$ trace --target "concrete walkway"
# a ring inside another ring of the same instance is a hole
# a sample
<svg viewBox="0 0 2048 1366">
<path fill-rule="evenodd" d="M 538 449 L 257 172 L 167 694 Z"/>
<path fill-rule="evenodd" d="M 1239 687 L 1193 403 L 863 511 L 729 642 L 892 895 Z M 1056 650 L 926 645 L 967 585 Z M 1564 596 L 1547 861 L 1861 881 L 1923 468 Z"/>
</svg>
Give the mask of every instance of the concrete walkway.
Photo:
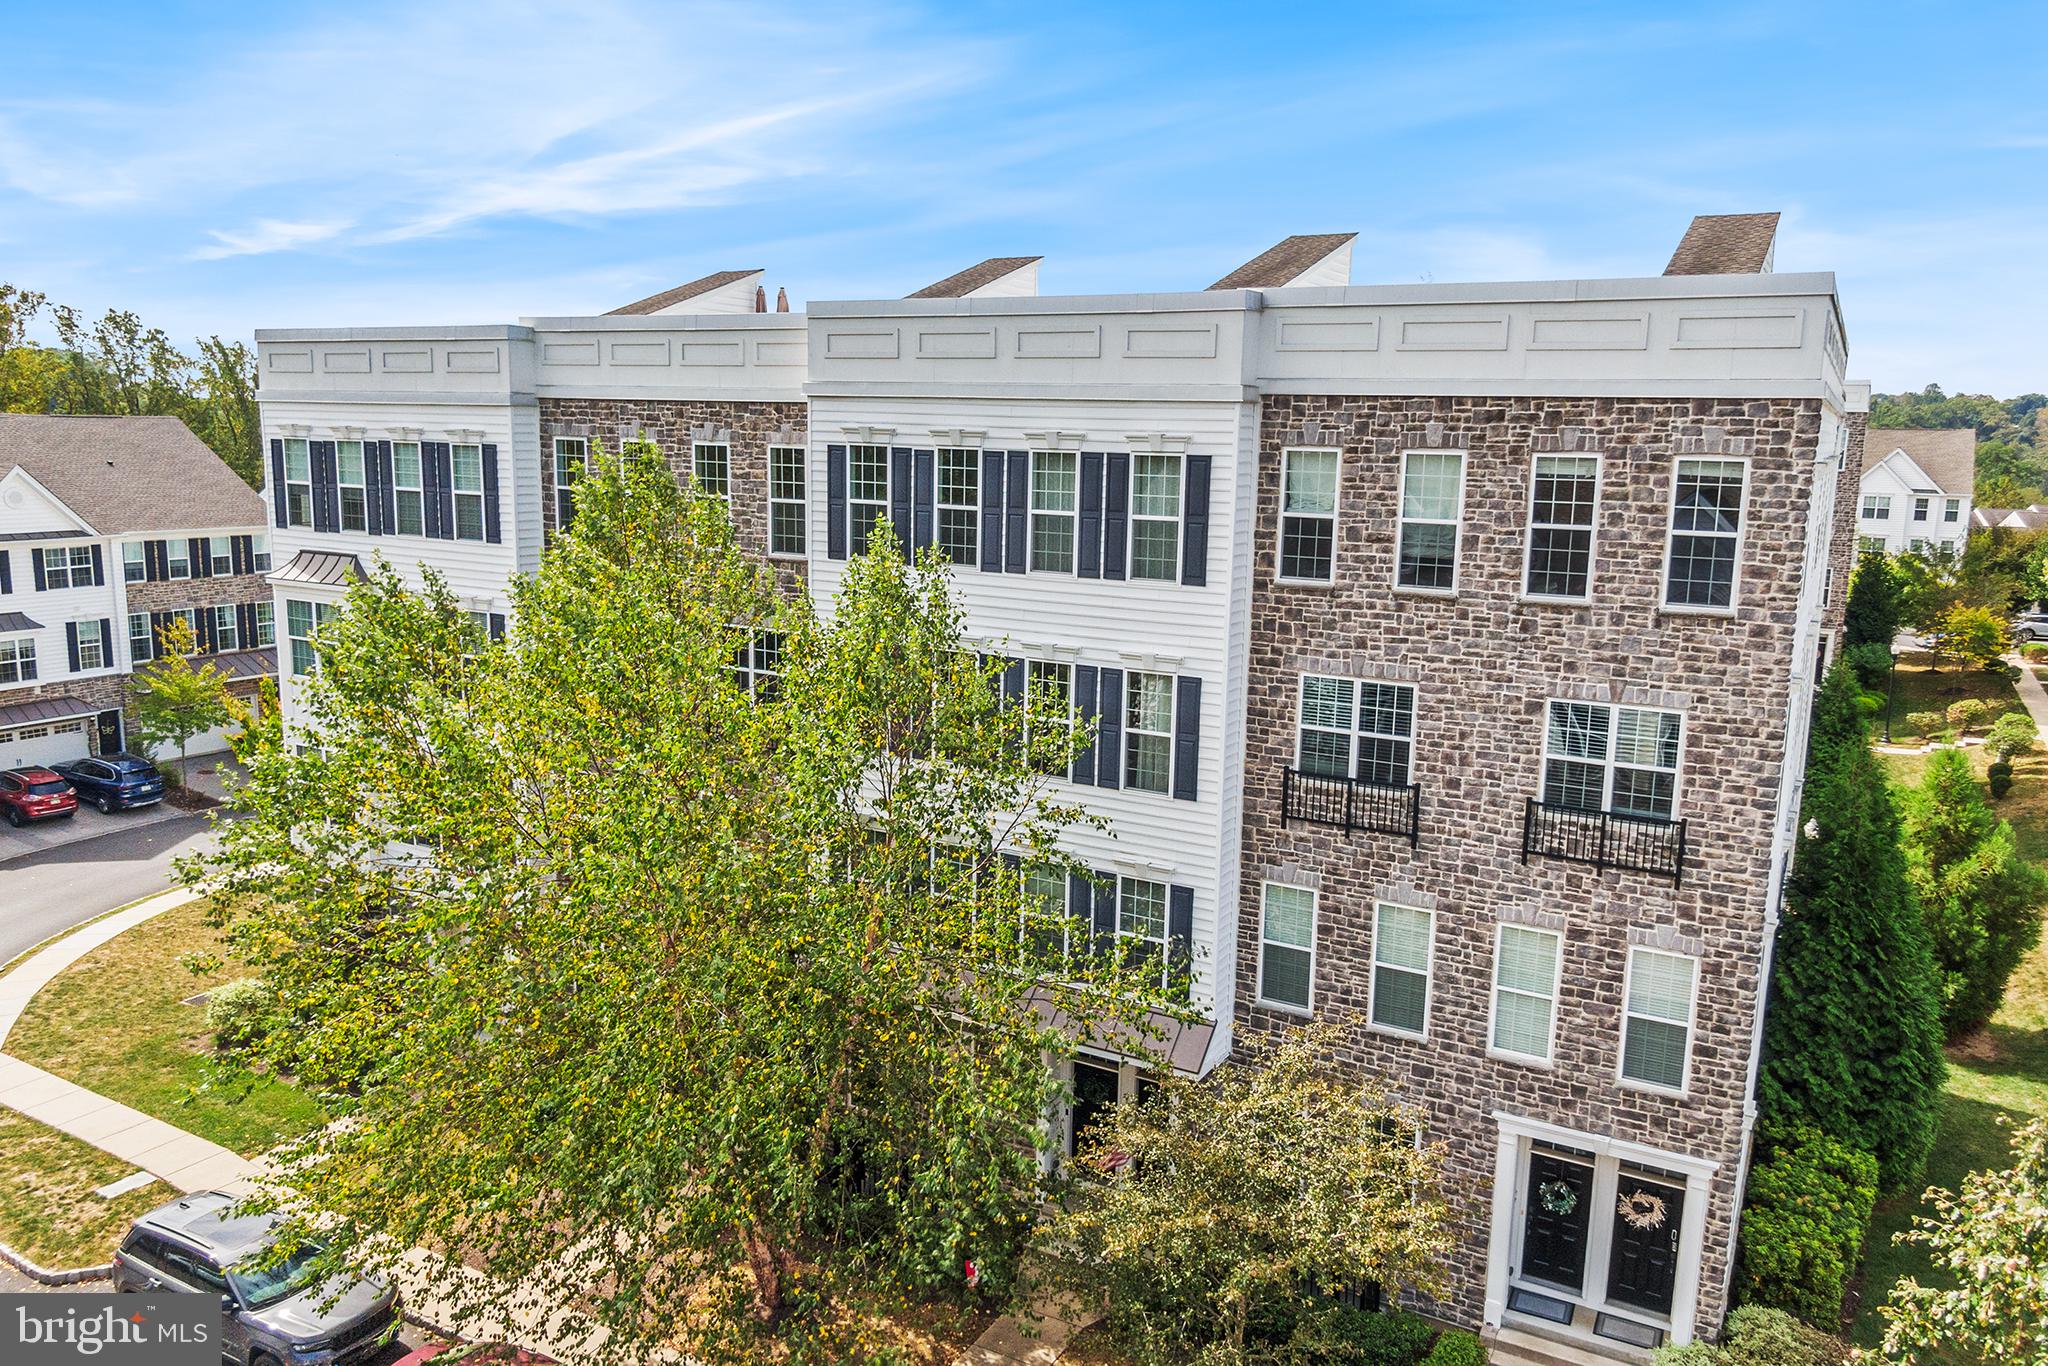
<svg viewBox="0 0 2048 1366">
<path fill-rule="evenodd" d="M 1033 1313 L 1034 1324 L 1029 1328 L 1015 1316 L 1005 1316 L 992 1323 L 958 1361 L 955 1366 L 1051 1366 L 1059 1360 L 1072 1336 L 1101 1317 L 1099 1312 L 1083 1308 L 1069 1296 L 1059 1295 L 1041 1303 Z"/>
<path fill-rule="evenodd" d="M 2016 653 L 2005 657 L 2007 663 L 2015 665 L 2020 672 L 2015 685 L 2019 697 L 2039 729 L 2044 740 L 2048 740 L 2048 689 L 2034 676 L 2030 664 Z"/>
</svg>

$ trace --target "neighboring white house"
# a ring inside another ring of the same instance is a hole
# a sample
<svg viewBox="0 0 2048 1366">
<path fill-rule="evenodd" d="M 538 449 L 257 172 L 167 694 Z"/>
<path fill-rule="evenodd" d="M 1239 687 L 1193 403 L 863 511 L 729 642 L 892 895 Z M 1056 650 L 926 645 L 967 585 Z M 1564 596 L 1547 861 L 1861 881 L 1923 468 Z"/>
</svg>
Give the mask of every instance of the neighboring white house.
<svg viewBox="0 0 2048 1366">
<path fill-rule="evenodd" d="M 1867 432 L 1857 524 L 1858 548 L 1897 553 L 1933 545 L 1959 551 L 1971 531 L 1976 439 L 1974 429 L 1871 429 Z"/>
</svg>

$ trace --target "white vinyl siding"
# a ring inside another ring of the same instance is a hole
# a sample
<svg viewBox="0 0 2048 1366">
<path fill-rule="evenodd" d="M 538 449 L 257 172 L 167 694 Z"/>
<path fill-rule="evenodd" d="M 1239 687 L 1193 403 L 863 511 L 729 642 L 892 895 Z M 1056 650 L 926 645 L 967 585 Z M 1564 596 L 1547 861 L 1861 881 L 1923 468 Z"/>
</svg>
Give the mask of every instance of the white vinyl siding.
<svg viewBox="0 0 2048 1366">
<path fill-rule="evenodd" d="M 1335 527 L 1340 453 L 1334 450 L 1289 450 L 1283 452 L 1282 495 L 1278 575 L 1282 580 L 1321 583 L 1331 582 L 1334 576 Z"/>
<path fill-rule="evenodd" d="M 1630 951 L 1626 988 L 1620 1075 L 1626 1080 L 1665 1090 L 1684 1091 L 1689 1075 L 1689 1054 L 1697 976 L 1697 960 L 1689 956 L 1636 947 Z"/>
<path fill-rule="evenodd" d="M 1369 1016 L 1373 1025 L 1392 1031 L 1422 1038 L 1427 1032 L 1433 947 L 1434 916 L 1430 910 L 1383 902 L 1376 904 Z"/>
<path fill-rule="evenodd" d="M 1408 451 L 1404 457 L 1399 498 L 1399 525 L 1396 572 L 1397 587 L 1430 592 L 1451 593 L 1457 588 L 1457 566 L 1460 545 L 1464 454 L 1459 451 Z"/>
<path fill-rule="evenodd" d="M 1258 995 L 1262 1003 L 1307 1013 L 1312 1007 L 1316 891 L 1311 889 L 1267 882 L 1263 887 L 1261 921 L 1261 952 Z"/>
<path fill-rule="evenodd" d="M 1513 1058 L 1549 1063 L 1552 1051 L 1562 936 L 1554 932 L 1506 924 L 1499 929 L 1496 946 L 1491 1051 Z"/>
</svg>

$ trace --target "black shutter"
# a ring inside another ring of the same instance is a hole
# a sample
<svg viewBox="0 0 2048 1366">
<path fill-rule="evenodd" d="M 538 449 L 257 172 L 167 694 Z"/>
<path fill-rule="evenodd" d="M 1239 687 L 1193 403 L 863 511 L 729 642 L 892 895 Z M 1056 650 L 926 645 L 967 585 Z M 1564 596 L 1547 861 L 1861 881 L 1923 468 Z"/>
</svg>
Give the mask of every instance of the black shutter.
<svg viewBox="0 0 2048 1366">
<path fill-rule="evenodd" d="M 1103 454 L 1098 452 L 1082 452 L 1079 457 L 1079 478 L 1077 532 L 1078 537 L 1077 572 L 1080 577 L 1096 578 L 1101 576 L 1103 476 Z"/>
<path fill-rule="evenodd" d="M 10 555 L 6 549 L 0 549 L 0 594 L 12 593 L 12 585 Z"/>
<path fill-rule="evenodd" d="M 892 448 L 889 478 L 890 507 L 889 516 L 900 551 L 906 560 L 912 556 L 912 485 L 913 463 L 911 448 Z"/>
<path fill-rule="evenodd" d="M 274 521 L 277 528 L 285 528 L 288 524 L 286 479 L 283 443 L 281 439 L 272 439 L 271 444 L 271 488 L 274 512 Z"/>
<path fill-rule="evenodd" d="M 452 444 L 444 442 L 435 443 L 436 478 L 441 494 L 439 505 L 439 538 L 446 540 L 456 539 L 454 506 L 455 502 L 452 481 Z"/>
<path fill-rule="evenodd" d="M 256 648 L 256 606 L 252 603 L 243 603 L 236 606 L 238 650 L 246 650 Z"/>
<path fill-rule="evenodd" d="M 217 616 L 212 607 L 199 607 L 195 613 L 199 628 L 195 633 L 199 653 L 215 653 L 218 649 Z"/>
<path fill-rule="evenodd" d="M 982 572 L 994 573 L 1003 571 L 1003 491 L 1005 460 L 1003 451 L 983 451 L 982 462 L 980 525 L 981 554 L 980 567 Z"/>
<path fill-rule="evenodd" d="M 1199 737 L 1201 693 L 1201 679 L 1192 677 L 1183 677 L 1178 680 L 1175 713 L 1173 798 L 1194 801 L 1198 794 Z"/>
<path fill-rule="evenodd" d="M 1192 971 L 1193 947 L 1193 888 L 1181 885 L 1169 885 L 1168 946 L 1169 963 L 1173 971 Z"/>
<path fill-rule="evenodd" d="M 188 558 L 193 579 L 211 577 L 210 538 L 190 538 L 187 544 Z"/>
<path fill-rule="evenodd" d="M 80 657 L 78 631 L 78 624 L 74 622 L 66 622 L 66 630 L 69 670 L 73 674 L 80 672 Z"/>
<path fill-rule="evenodd" d="M 236 536 L 231 539 L 231 563 L 233 571 L 237 576 L 253 573 L 253 536 Z"/>
<path fill-rule="evenodd" d="M 1073 675 L 1074 697 L 1078 723 L 1085 727 L 1096 719 L 1097 707 L 1098 671 L 1095 666 L 1075 665 Z M 1077 754 L 1072 765 L 1071 777 L 1074 782 L 1090 785 L 1094 784 L 1097 747 L 1092 740 L 1088 746 Z"/>
<path fill-rule="evenodd" d="M 1121 581 L 1126 575 L 1129 486 L 1129 454 L 1113 451 L 1106 456 L 1103 520 L 1102 577 Z"/>
<path fill-rule="evenodd" d="M 848 488 L 847 447 L 842 444 L 827 444 L 827 461 L 828 559 L 845 560 L 848 554 L 847 492 Z"/>
<path fill-rule="evenodd" d="M 501 530 L 499 499 L 499 478 L 497 457 L 498 447 L 494 444 L 483 444 L 481 448 L 482 482 L 483 487 L 485 540 L 489 543 L 501 543 Z"/>
<path fill-rule="evenodd" d="M 99 543 L 95 543 L 91 547 L 94 586 L 104 586 L 105 581 L 103 549 Z"/>
<path fill-rule="evenodd" d="M 315 532 L 333 532 L 339 529 L 338 504 L 338 479 L 336 443 L 332 441 L 311 442 L 311 458 L 313 483 L 314 527 Z"/>
<path fill-rule="evenodd" d="M 164 653 L 165 634 L 176 614 L 169 611 L 156 611 L 150 613 L 151 633 L 151 658 L 158 658 Z"/>
<path fill-rule="evenodd" d="M 1212 457 L 1205 454 L 1191 454 L 1185 457 L 1182 570 L 1181 581 L 1184 585 L 1201 586 L 1206 585 L 1206 565 L 1211 494 L 1210 490 Z"/>
<path fill-rule="evenodd" d="M 1014 704 L 1024 700 L 1026 686 L 1026 666 L 1023 658 L 1007 658 L 1001 678 L 1002 693 L 1006 703 Z"/>
<path fill-rule="evenodd" d="M 1008 573 L 1022 573 L 1028 570 L 1028 529 L 1029 453 L 1025 451 L 1009 451 L 1007 455 L 1007 489 L 1005 527 L 1005 567 Z"/>
<path fill-rule="evenodd" d="M 1089 876 L 1084 872 L 1069 870 L 1068 878 L 1067 915 L 1069 919 L 1078 919 L 1084 922 L 1092 921 L 1092 903 L 1093 885 Z"/>
<path fill-rule="evenodd" d="M 1113 950 L 1116 936 L 1116 900 L 1118 884 L 1117 876 L 1113 871 L 1097 870 L 1092 905 L 1093 946 L 1096 952 L 1106 954 Z"/>
<path fill-rule="evenodd" d="M 378 472 L 378 501 L 381 507 L 382 524 L 386 535 L 398 535 L 395 494 L 396 495 L 393 443 L 389 441 L 378 442 L 376 465 Z"/>
<path fill-rule="evenodd" d="M 116 659 L 111 628 L 111 619 L 103 619 L 99 621 L 103 667 L 115 667 Z"/>
<path fill-rule="evenodd" d="M 501 641 L 505 638 L 507 621 L 505 615 L 500 613 L 489 613 L 488 618 L 488 630 L 489 638 L 493 641 Z"/>
<path fill-rule="evenodd" d="M 913 551 L 921 551 L 935 543 L 936 475 L 936 452 L 932 450 L 916 450 L 913 456 L 913 505 L 911 535 Z"/>
<path fill-rule="evenodd" d="M 389 443 L 365 441 L 363 447 L 367 533 L 373 536 L 389 534 L 384 515 L 384 493 L 388 482 L 380 456 L 380 448 L 388 448 Z"/>
<path fill-rule="evenodd" d="M 46 591 L 46 576 L 42 548 L 34 548 L 31 552 L 34 585 L 37 592 Z"/>
<path fill-rule="evenodd" d="M 162 581 L 168 577 L 167 560 L 167 544 L 162 540 L 152 540 L 144 542 L 145 580 L 151 582 Z"/>
<path fill-rule="evenodd" d="M 448 472 L 441 459 L 442 443 L 421 442 L 423 500 L 423 528 L 425 536 L 438 539 L 449 538 L 443 522 L 452 522 L 452 502 L 448 488 Z"/>
<path fill-rule="evenodd" d="M 1103 668 L 1099 670 L 1098 709 L 1100 720 L 1097 735 L 1096 785 L 1100 787 L 1114 789 L 1120 786 L 1121 761 L 1123 742 L 1123 673 L 1121 669 Z"/>
</svg>

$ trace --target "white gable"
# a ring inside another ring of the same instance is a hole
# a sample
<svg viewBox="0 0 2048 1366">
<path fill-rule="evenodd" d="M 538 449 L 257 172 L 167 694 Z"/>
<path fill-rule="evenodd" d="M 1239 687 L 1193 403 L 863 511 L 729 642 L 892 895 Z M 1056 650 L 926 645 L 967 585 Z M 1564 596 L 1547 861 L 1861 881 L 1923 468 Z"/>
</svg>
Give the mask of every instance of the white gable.
<svg viewBox="0 0 2048 1366">
<path fill-rule="evenodd" d="M 1870 468 L 1864 478 L 1881 469 L 1888 471 L 1900 487 L 1911 492 L 1925 494 L 1938 494 L 1947 492 L 1916 462 L 1901 448 L 1896 448 Z"/>
<path fill-rule="evenodd" d="M 82 532 L 96 535 L 93 528 L 19 466 L 12 466 L 0 479 L 0 536 L 18 538 L 38 533 L 61 532 Z"/>
</svg>

